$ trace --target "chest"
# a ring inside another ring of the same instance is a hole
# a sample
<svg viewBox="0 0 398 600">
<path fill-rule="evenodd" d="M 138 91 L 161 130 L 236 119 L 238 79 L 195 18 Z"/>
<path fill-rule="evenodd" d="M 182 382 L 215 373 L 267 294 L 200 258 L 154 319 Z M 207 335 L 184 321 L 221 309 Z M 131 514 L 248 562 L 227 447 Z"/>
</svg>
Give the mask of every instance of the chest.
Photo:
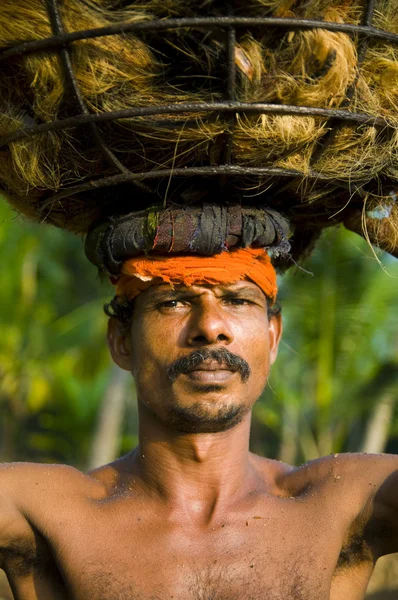
<svg viewBox="0 0 398 600">
<path fill-rule="evenodd" d="M 191 569 L 185 573 L 181 572 L 177 578 L 171 578 L 164 574 L 163 578 L 156 577 L 150 582 L 131 576 L 129 581 L 116 579 L 114 575 L 107 575 L 105 570 L 94 571 L 91 577 L 86 578 L 85 583 L 72 590 L 72 598 L 80 600 L 89 597 L 96 600 L 163 600 L 167 599 L 178 600 L 287 600 L 330 600 L 330 588 L 324 583 L 319 585 L 303 571 L 298 571 L 296 566 L 291 568 L 287 567 L 283 572 L 274 571 L 271 580 L 266 576 L 257 572 L 246 573 L 240 568 L 234 573 L 221 566 L 219 568 Z"/>
<path fill-rule="evenodd" d="M 330 577 L 325 575 L 320 564 L 312 565 L 308 556 L 302 556 L 292 553 L 284 558 L 283 562 L 277 562 L 270 558 L 269 562 L 257 554 L 255 548 L 246 556 L 228 556 L 206 552 L 207 560 L 202 559 L 195 561 L 190 557 L 175 557 L 173 561 L 158 556 L 163 552 L 167 553 L 167 548 L 160 548 L 151 557 L 149 563 L 133 558 L 127 566 L 125 561 L 117 562 L 101 560 L 94 564 L 88 561 L 83 571 L 78 572 L 74 569 L 66 569 L 65 578 L 75 600 L 82 600 L 88 597 L 94 600 L 162 600 L 166 599 L 181 600 L 286 600 L 329 600 L 330 590 Z"/>
<path fill-rule="evenodd" d="M 65 526 L 51 535 L 51 544 L 64 578 L 73 597 L 79 600 L 89 597 L 94 600 L 136 600 L 153 600 L 169 598 L 175 600 L 280 600 L 288 598 L 292 600 L 325 600 L 329 598 L 331 581 L 341 546 L 341 539 L 338 528 L 329 526 L 326 545 L 325 530 L 326 522 L 313 523 L 289 511 L 279 519 L 269 515 L 248 514 L 242 519 L 233 519 L 218 523 L 204 531 L 194 527 L 189 523 L 175 523 L 148 515 L 115 518 L 99 511 L 92 512 L 78 523 Z"/>
</svg>

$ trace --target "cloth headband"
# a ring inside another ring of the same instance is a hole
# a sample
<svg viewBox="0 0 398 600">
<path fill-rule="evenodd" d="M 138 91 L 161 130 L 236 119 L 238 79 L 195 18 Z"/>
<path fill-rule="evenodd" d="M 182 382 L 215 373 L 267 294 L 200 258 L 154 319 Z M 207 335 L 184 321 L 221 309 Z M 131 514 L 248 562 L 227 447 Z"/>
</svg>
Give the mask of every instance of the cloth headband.
<svg viewBox="0 0 398 600">
<path fill-rule="evenodd" d="M 143 291 L 154 284 L 167 283 L 173 286 L 182 284 L 186 286 L 205 284 L 218 285 L 235 283 L 240 280 L 249 280 L 256 284 L 273 303 L 276 299 L 277 291 L 276 272 L 267 253 L 264 249 L 240 248 L 210 256 L 188 255 L 171 255 L 165 256 L 155 255 L 130 258 L 123 263 L 121 276 L 111 279 L 116 286 L 116 295 L 120 297 L 134 298 Z"/>
</svg>

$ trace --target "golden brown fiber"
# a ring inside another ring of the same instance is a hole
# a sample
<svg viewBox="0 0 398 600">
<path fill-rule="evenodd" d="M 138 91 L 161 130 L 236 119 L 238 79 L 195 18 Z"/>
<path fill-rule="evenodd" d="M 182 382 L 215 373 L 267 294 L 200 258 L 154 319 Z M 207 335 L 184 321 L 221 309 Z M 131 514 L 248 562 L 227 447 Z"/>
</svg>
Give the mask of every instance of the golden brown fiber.
<svg viewBox="0 0 398 600">
<path fill-rule="evenodd" d="M 234 52 L 237 75 L 236 101 L 337 108 L 384 118 L 386 127 L 345 123 L 334 137 L 327 132 L 337 124 L 321 116 L 239 113 L 232 124 L 231 115 L 201 112 L 126 118 L 98 126 L 103 140 L 125 167 L 132 172 L 220 164 L 224 158 L 226 135 L 233 132 L 232 162 L 244 167 L 276 167 L 296 170 L 300 175 L 287 179 L 258 176 L 235 178 L 234 183 L 253 205 L 253 198 L 269 189 L 267 203 L 288 215 L 294 225 L 318 228 L 344 219 L 347 205 L 362 210 L 365 197 L 391 198 L 398 180 L 398 47 L 381 40 L 372 40 L 359 65 L 357 36 L 323 29 L 298 30 L 263 27 L 238 28 Z M 149 34 L 127 33 L 77 41 L 70 45 L 71 62 L 86 108 L 96 114 L 129 108 L 184 102 L 211 102 L 225 99 L 225 41 L 221 30 L 192 27 Z M 15 207 L 30 218 L 55 224 L 83 234 L 102 211 L 96 196 L 90 195 L 51 200 L 53 195 L 79 183 L 118 173 L 95 144 L 86 126 L 44 133 L 15 141 L 0 150 L 0 182 Z M 58 49 L 16 56 L 5 63 L 0 88 L 0 134 L 4 136 L 25 127 L 77 115 L 79 111 L 66 80 Z M 113 0 L 65 0 L 59 3 L 64 28 L 67 33 L 125 22 L 146 22 L 162 19 L 226 14 L 226 3 L 214 1 L 153 0 L 129 2 Z M 361 24 L 365 6 L 364 0 L 246 0 L 231 2 L 233 15 L 245 16 L 317 19 L 335 23 Z M 25 41 L 40 40 L 52 35 L 45 0 L 2 0 L 0 7 L 0 48 L 9 48 Z M 373 20 L 373 26 L 398 34 L 398 13 L 393 0 L 378 0 Z M 132 186 L 125 210 L 135 210 L 136 188 Z M 366 183 L 366 193 L 356 197 L 356 191 Z M 307 176 L 319 172 L 321 181 Z M 395 207 L 389 218 L 396 219 Z"/>
</svg>

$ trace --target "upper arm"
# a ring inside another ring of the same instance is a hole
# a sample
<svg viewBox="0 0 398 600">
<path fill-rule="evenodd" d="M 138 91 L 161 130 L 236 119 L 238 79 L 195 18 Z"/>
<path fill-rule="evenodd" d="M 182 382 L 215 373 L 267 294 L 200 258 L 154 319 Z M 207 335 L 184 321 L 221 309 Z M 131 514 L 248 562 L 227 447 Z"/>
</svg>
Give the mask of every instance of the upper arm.
<svg viewBox="0 0 398 600">
<path fill-rule="evenodd" d="M 368 517 L 364 532 L 366 536 L 372 539 L 378 552 L 379 556 L 391 553 L 398 552 L 398 456 L 385 454 L 375 456 L 373 464 L 369 470 L 367 479 L 369 480 L 368 511 Z"/>
<path fill-rule="evenodd" d="M 10 552 L 16 549 L 35 549 L 39 534 L 45 541 L 58 526 L 60 514 L 70 514 L 74 511 L 78 511 L 82 500 L 92 497 L 102 497 L 103 489 L 96 481 L 71 466 L 28 463 L 8 463 L 0 465 L 0 567 L 4 567 Z"/>
<path fill-rule="evenodd" d="M 23 510 L 24 503 L 29 502 L 29 494 L 24 483 L 24 476 L 27 467 L 22 464 L 6 463 L 0 466 L 0 568 L 3 564 L 4 558 L 8 549 L 17 542 L 21 542 L 32 534 L 32 529 L 24 515 Z"/>
</svg>

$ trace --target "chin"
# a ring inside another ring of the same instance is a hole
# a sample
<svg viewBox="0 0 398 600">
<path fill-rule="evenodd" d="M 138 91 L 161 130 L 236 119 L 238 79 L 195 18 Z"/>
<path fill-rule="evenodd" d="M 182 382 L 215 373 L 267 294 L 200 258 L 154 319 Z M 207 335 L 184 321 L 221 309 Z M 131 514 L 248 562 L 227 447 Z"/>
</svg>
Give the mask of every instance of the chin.
<svg viewBox="0 0 398 600">
<path fill-rule="evenodd" d="M 209 405 L 208 402 L 196 402 L 188 406 L 173 406 L 168 409 L 168 420 L 170 424 L 175 430 L 186 433 L 214 433 L 226 431 L 234 427 L 239 424 L 250 410 L 247 406 L 234 404 L 222 405 Z M 211 389 L 207 393 L 220 391 Z M 213 388 L 218 386 L 206 386 Z"/>
</svg>

